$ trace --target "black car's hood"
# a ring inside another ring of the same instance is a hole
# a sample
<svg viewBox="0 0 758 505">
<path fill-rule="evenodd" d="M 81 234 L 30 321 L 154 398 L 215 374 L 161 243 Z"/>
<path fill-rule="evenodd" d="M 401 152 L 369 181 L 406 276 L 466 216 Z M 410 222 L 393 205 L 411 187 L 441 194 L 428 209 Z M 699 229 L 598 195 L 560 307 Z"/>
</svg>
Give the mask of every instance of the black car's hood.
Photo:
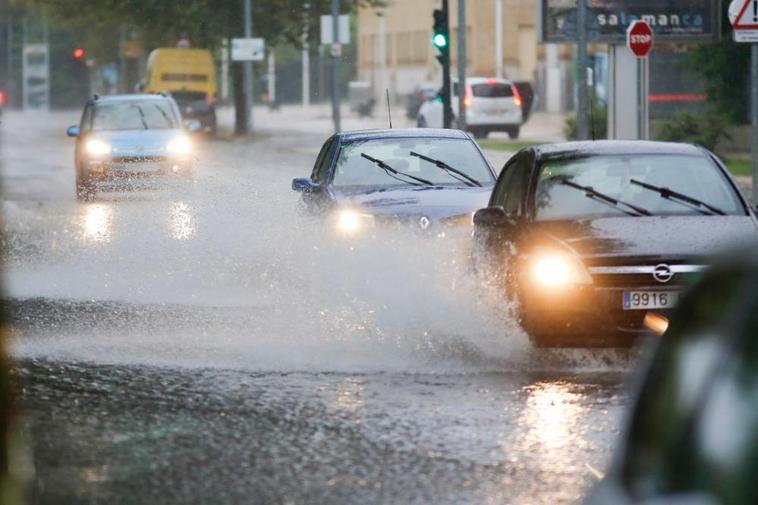
<svg viewBox="0 0 758 505">
<path fill-rule="evenodd" d="M 752 217 L 745 216 L 656 216 L 652 217 L 619 217 L 577 221 L 555 221 L 536 223 L 533 232 L 534 244 L 557 242 L 588 259 L 607 257 L 630 257 L 669 260 L 679 258 L 704 258 L 711 257 L 727 248 L 754 242 L 758 244 L 758 227 Z"/>
<path fill-rule="evenodd" d="M 490 186 L 481 188 L 436 186 L 408 187 L 404 187 L 355 192 L 347 191 L 335 191 L 335 196 L 339 205 L 359 207 L 363 211 L 371 214 L 380 215 L 405 216 L 424 215 L 434 220 L 443 219 L 473 212 L 487 205 L 492 188 Z"/>
</svg>

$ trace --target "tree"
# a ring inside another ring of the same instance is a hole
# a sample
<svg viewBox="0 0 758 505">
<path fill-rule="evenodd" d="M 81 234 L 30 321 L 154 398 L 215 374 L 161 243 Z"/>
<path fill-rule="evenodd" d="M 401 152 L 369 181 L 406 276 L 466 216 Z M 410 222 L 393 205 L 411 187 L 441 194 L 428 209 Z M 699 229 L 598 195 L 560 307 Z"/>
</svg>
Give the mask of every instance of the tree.
<svg viewBox="0 0 758 505">
<path fill-rule="evenodd" d="M 686 64 L 691 70 L 705 80 L 709 106 L 713 111 L 723 115 L 730 123 L 744 123 L 747 119 L 747 108 L 745 104 L 749 102 L 748 90 L 750 61 L 750 51 L 749 44 L 735 43 L 732 39 L 732 29 L 727 15 L 729 2 L 723 2 L 722 40 L 718 42 L 699 46 L 689 53 Z"/>
<path fill-rule="evenodd" d="M 146 48 L 173 46 L 181 34 L 188 34 L 196 46 L 214 49 L 225 39 L 242 36 L 243 32 L 243 0 L 186 0 L 179 2 L 175 0 L 88 0 L 33 0 L 52 19 L 69 26 L 78 28 L 89 27 L 109 27 L 113 34 L 119 27 L 140 32 Z M 317 36 L 320 16 L 330 12 L 331 0 L 253 0 L 253 27 L 255 35 L 266 39 L 268 45 L 291 44 L 300 48 L 304 26 L 309 26 L 308 32 L 313 39 Z M 343 11 L 353 11 L 360 6 L 383 6 L 386 0 L 342 0 Z M 238 89 L 241 85 L 241 71 L 232 71 L 233 83 Z M 235 93 L 235 105 L 239 111 L 242 105 L 241 93 Z"/>
</svg>

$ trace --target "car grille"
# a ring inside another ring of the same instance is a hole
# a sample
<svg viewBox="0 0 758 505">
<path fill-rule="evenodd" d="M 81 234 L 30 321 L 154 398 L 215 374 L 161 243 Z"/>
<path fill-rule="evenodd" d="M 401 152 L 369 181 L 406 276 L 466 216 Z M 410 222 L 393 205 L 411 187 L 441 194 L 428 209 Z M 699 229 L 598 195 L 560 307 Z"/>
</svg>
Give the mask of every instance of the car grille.
<svg viewBox="0 0 758 505">
<path fill-rule="evenodd" d="M 684 287 L 692 284 L 700 278 L 705 267 L 701 265 L 687 264 L 670 265 L 666 264 L 659 264 L 655 265 L 615 266 L 603 266 L 589 267 L 589 271 L 592 277 L 594 285 L 600 287 L 628 288 L 643 287 Z M 657 268 L 659 273 L 670 272 L 670 278 L 659 275 L 657 279 L 654 273 Z"/>
<path fill-rule="evenodd" d="M 112 162 L 117 164 L 126 163 L 155 163 L 167 161 L 165 156 L 123 156 L 121 157 L 116 157 L 112 158 Z"/>
</svg>

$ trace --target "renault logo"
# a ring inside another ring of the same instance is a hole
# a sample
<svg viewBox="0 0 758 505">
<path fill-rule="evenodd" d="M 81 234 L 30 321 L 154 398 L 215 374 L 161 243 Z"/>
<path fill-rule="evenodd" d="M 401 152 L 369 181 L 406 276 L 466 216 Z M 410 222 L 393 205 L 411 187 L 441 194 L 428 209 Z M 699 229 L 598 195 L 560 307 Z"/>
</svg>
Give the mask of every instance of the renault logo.
<svg viewBox="0 0 758 505">
<path fill-rule="evenodd" d="M 431 222 L 429 218 L 425 216 L 422 216 L 419 220 L 418 222 L 421 229 L 425 231 L 429 229 Z"/>
<path fill-rule="evenodd" d="M 667 264 L 661 264 L 657 265 L 653 271 L 653 278 L 660 283 L 667 283 L 673 278 L 674 274 L 672 270 Z"/>
</svg>

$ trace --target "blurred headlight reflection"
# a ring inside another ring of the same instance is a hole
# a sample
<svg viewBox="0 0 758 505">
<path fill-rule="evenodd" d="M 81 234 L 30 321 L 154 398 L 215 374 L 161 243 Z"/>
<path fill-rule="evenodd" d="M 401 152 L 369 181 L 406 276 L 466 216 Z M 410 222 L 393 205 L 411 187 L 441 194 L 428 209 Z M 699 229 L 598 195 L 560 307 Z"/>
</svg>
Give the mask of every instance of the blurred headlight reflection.
<svg viewBox="0 0 758 505">
<path fill-rule="evenodd" d="M 169 222 L 172 238 L 176 240 L 187 240 L 192 238 L 195 234 L 195 228 L 193 212 L 190 206 L 183 202 L 174 202 L 170 208 Z"/>
<path fill-rule="evenodd" d="M 110 241 L 111 237 L 112 217 L 112 208 L 104 204 L 92 204 L 87 207 L 81 221 L 83 239 L 88 242 L 93 242 L 97 243 Z"/>
<path fill-rule="evenodd" d="M 530 269 L 531 279 L 541 286 L 546 287 L 561 287 L 573 284 L 592 284 L 592 279 L 585 267 L 582 263 L 580 259 L 564 253 L 540 252 L 535 255 L 531 260 L 531 265 Z"/>
<path fill-rule="evenodd" d="M 335 228 L 341 233 L 348 235 L 353 235 L 359 232 L 364 228 L 368 226 L 373 226 L 374 222 L 374 216 L 367 214 L 363 214 L 354 210 L 348 209 L 344 209 L 337 212 Z"/>
<path fill-rule="evenodd" d="M 86 149 L 87 153 L 93 156 L 103 156 L 111 153 L 112 149 L 111 145 L 103 140 L 97 139 L 89 139 L 86 144 Z"/>
<path fill-rule="evenodd" d="M 170 141 L 167 145 L 166 148 L 169 153 L 176 155 L 185 155 L 189 154 L 192 148 L 192 144 L 190 139 L 185 136 L 179 136 Z"/>
</svg>

